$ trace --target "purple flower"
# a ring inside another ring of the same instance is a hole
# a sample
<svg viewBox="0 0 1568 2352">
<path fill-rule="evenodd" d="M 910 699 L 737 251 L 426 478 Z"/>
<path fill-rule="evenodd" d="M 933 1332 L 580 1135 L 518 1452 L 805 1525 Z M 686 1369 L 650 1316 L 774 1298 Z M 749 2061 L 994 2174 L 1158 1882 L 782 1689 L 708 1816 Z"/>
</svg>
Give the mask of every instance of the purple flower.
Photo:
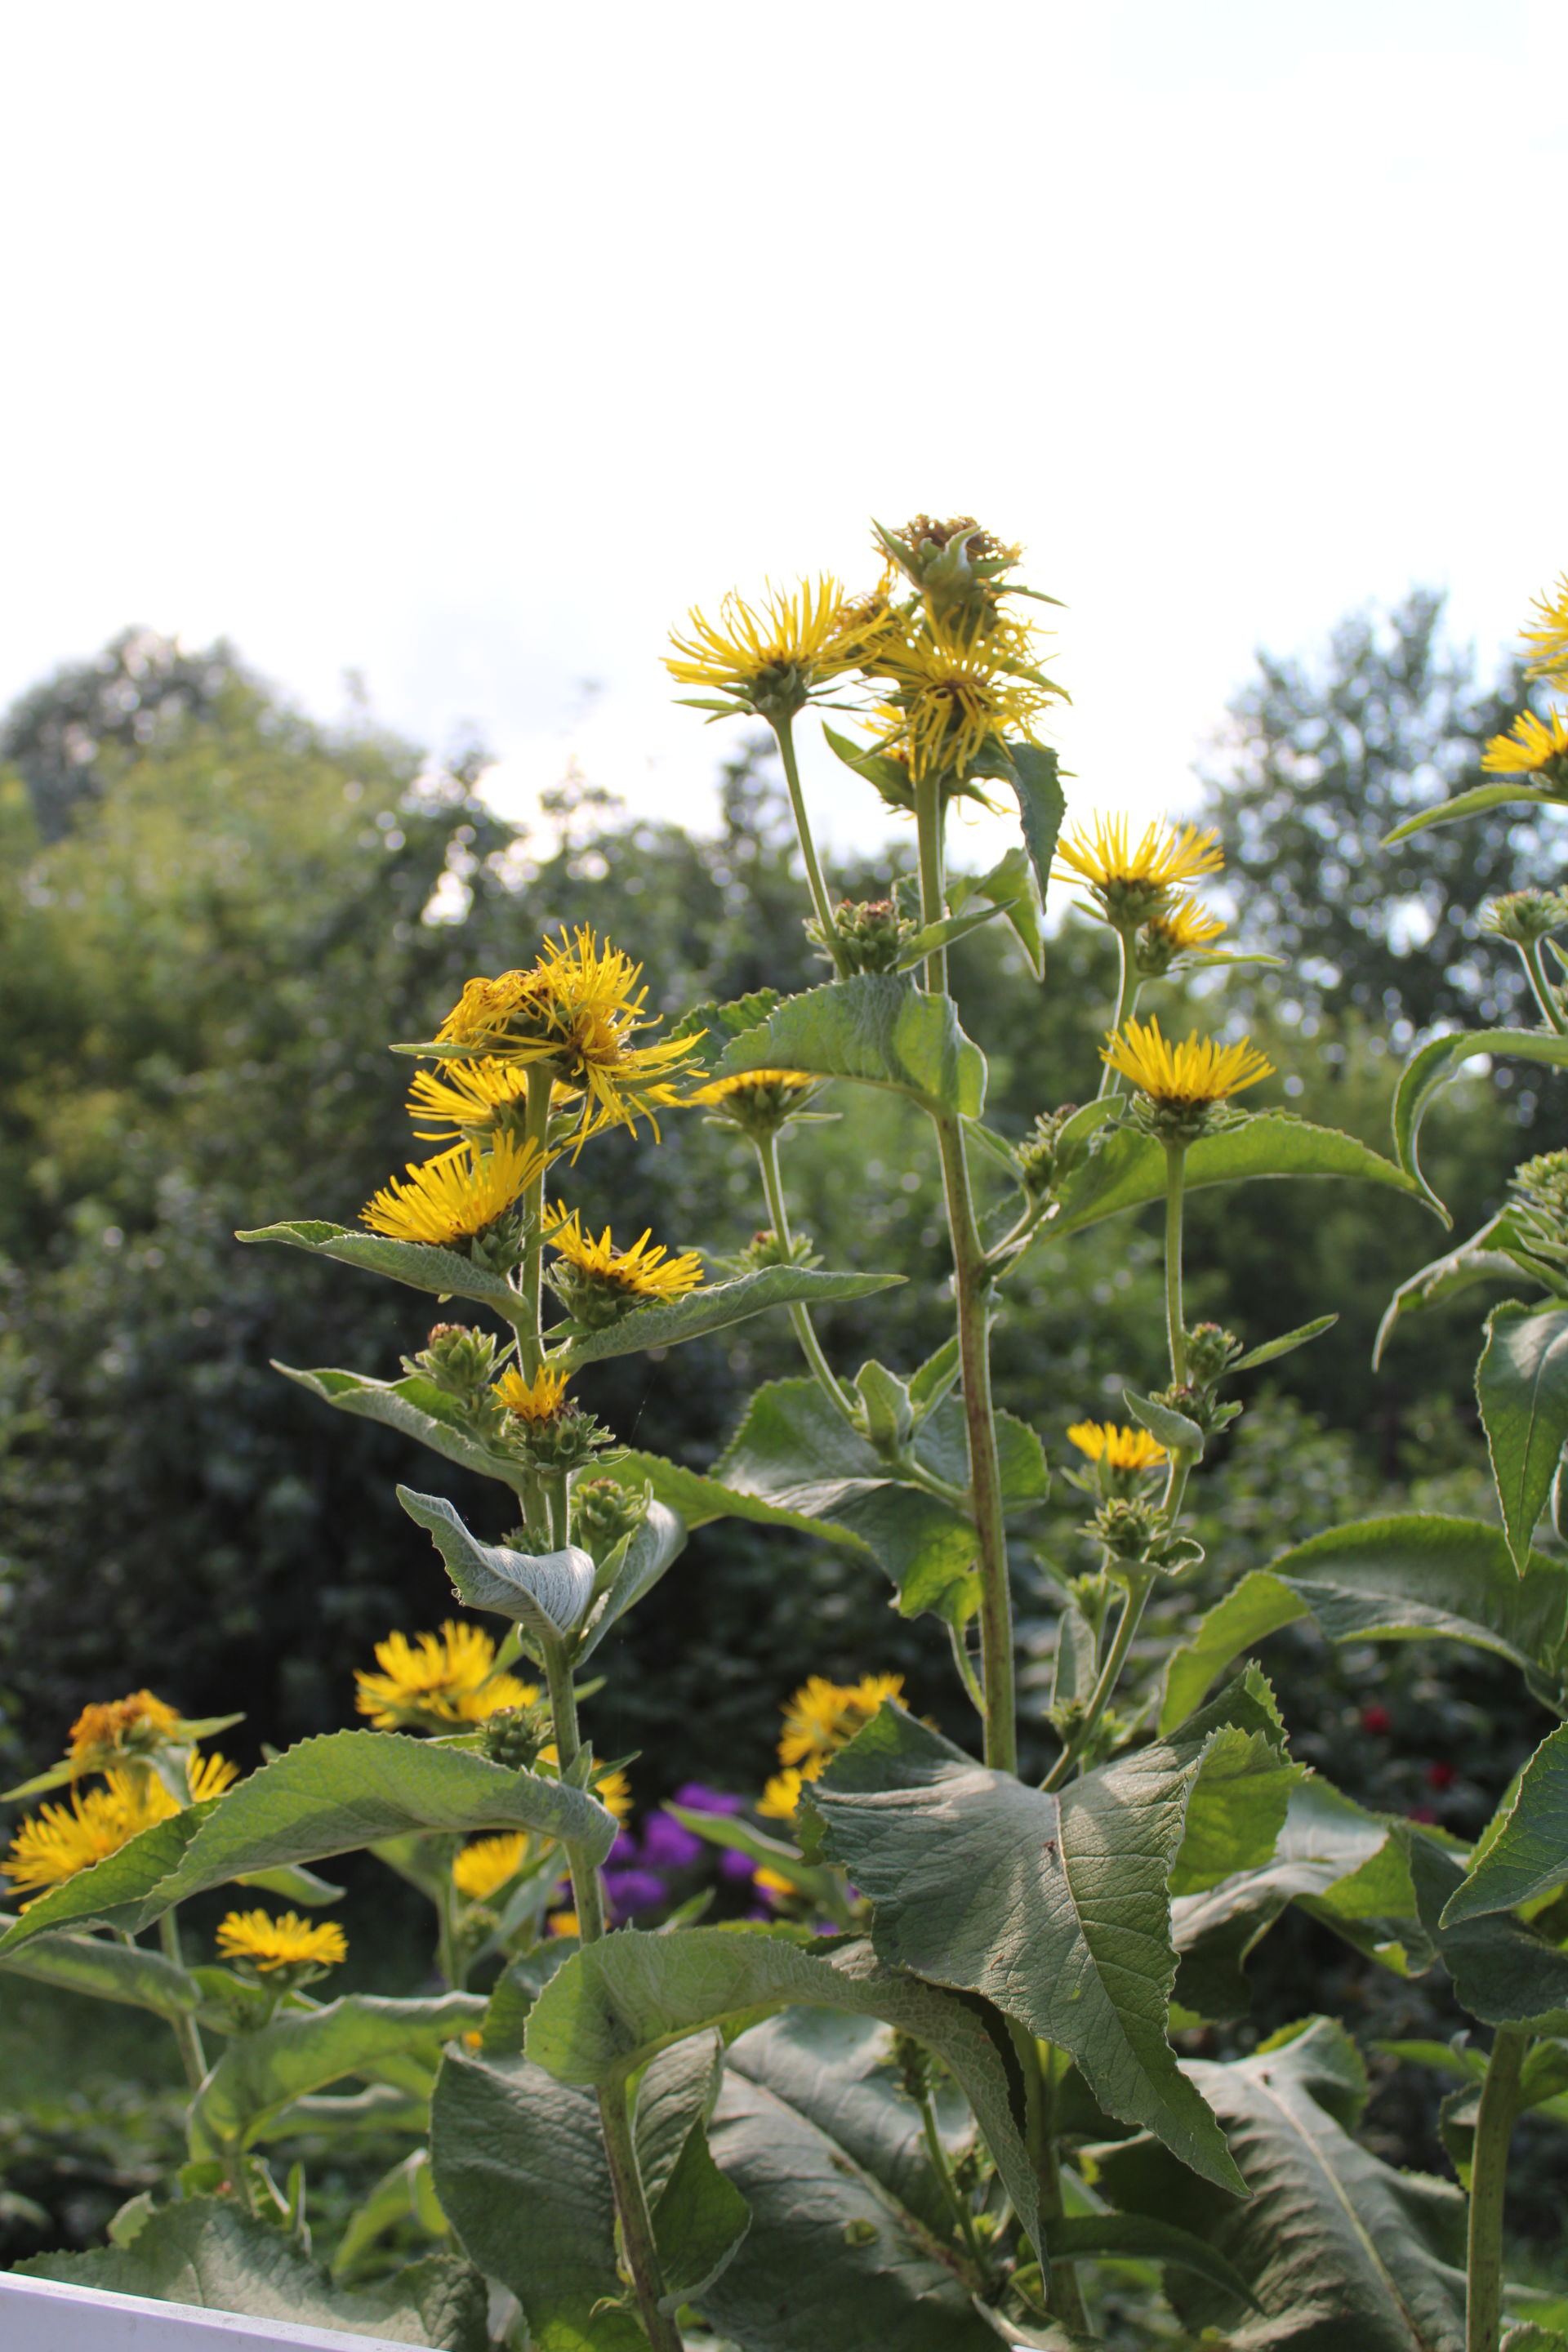
<svg viewBox="0 0 1568 2352">
<path fill-rule="evenodd" d="M 626 1865 L 636 1862 L 638 1854 L 637 1840 L 630 1832 L 623 1829 L 617 1832 L 607 1859 L 611 1864 Z"/>
<path fill-rule="evenodd" d="M 681 1785 L 675 1792 L 674 1801 L 691 1810 L 724 1814 L 739 1814 L 746 1809 L 747 1801 L 744 1797 L 716 1791 L 700 1783 L 691 1782 Z"/>
<path fill-rule="evenodd" d="M 698 1858 L 702 1850 L 703 1841 L 668 1813 L 657 1812 L 648 1817 L 643 1830 L 643 1859 L 654 1868 L 677 1870 L 686 1868 Z"/>
<path fill-rule="evenodd" d="M 668 1889 L 664 1881 L 651 1871 L 635 1868 L 605 1872 L 604 1886 L 616 1925 L 637 1914 L 657 1907 L 668 1899 Z"/>
<path fill-rule="evenodd" d="M 750 1883 L 754 1875 L 754 1865 L 751 1858 L 742 1853 L 732 1849 L 725 1849 L 721 1853 L 719 1865 L 721 1875 L 728 1879 Z"/>
</svg>

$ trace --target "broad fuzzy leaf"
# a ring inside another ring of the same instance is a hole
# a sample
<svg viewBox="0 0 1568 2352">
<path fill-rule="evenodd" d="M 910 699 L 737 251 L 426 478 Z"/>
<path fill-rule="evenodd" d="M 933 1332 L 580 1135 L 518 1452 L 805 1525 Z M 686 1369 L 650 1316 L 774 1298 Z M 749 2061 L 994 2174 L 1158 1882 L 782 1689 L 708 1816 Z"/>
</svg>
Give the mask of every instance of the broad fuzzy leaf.
<svg viewBox="0 0 1568 2352">
<path fill-rule="evenodd" d="M 618 1549 L 621 1557 L 599 1601 L 591 1608 L 574 1653 L 579 1664 L 587 1659 L 623 1616 L 640 1601 L 666 1572 L 686 1546 L 687 1529 L 679 1515 L 657 1499 L 650 1502 L 645 1518 Z"/>
<path fill-rule="evenodd" d="M 154 1950 L 81 1935 L 57 1932 L 41 1934 L 0 1962 L 0 1967 L 24 1977 L 120 2003 L 140 2007 L 172 2019 L 195 2012 L 202 2006 L 203 1990 L 194 1976 Z M 16 1923 L 0 1919 L 0 1927 L 7 1928 Z"/>
<path fill-rule="evenodd" d="M 717 1067 L 721 1077 L 758 1068 L 786 1068 L 821 1076 L 852 1078 L 905 1092 L 926 1106 L 978 1118 L 984 1103 L 985 1066 L 984 1056 L 960 1029 L 952 1000 L 921 992 L 902 978 L 867 974 L 825 985 L 784 1000 L 763 1023 L 731 1042 Z"/>
<path fill-rule="evenodd" d="M 1543 1283 L 1549 1282 L 1545 1267 L 1515 1250 L 1516 1234 L 1509 1211 L 1500 1212 L 1465 1242 L 1425 1265 L 1398 1286 L 1382 1319 L 1373 1349 L 1373 1370 L 1377 1369 L 1387 1343 L 1402 1318 L 1441 1303 L 1486 1279 L 1515 1282 L 1522 1272 Z"/>
<path fill-rule="evenodd" d="M 663 2307 L 672 2311 L 708 2290 L 731 2260 L 750 2227 L 751 2215 L 744 2198 L 718 2168 L 709 2147 L 707 2120 L 723 2073 L 723 2046 L 716 2034 L 675 2045 L 653 2059 L 638 2084 L 635 2110 L 635 2137 L 638 2167 L 648 2202 L 666 2293 Z"/>
<path fill-rule="evenodd" d="M 556 1360 L 565 1370 L 645 1349 L 662 1348 L 717 1332 L 774 1307 L 800 1304 L 809 1307 L 864 1297 L 902 1283 L 905 1276 L 780 1266 L 766 1268 L 689 1293 L 682 1298 L 639 1307 L 605 1328 L 566 1339 Z"/>
<path fill-rule="evenodd" d="M 278 1243 L 375 1273 L 440 1297 L 458 1297 L 489 1306 L 505 1319 L 516 1320 L 522 1312 L 521 1299 L 502 1276 L 475 1264 L 467 1255 L 442 1246 L 401 1241 L 320 1220 L 295 1220 L 236 1234 L 241 1243 Z"/>
<path fill-rule="evenodd" d="M 351 1994 L 310 2012 L 284 2011 L 261 2029 L 235 2036 L 212 2069 L 191 2107 L 188 2126 L 192 2155 L 198 2159 L 252 2146 L 268 2119 L 295 2101 L 350 2074 L 369 2074 L 391 2059 L 417 2054 L 433 2069 L 441 2042 L 480 2025 L 487 2006 L 482 1997 L 455 1992 L 430 1999 L 401 2000 Z"/>
<path fill-rule="evenodd" d="M 1481 814 L 1503 804 L 1551 803 L 1556 796 L 1550 793 L 1517 781 L 1479 785 L 1410 817 L 1384 837 L 1382 847 L 1393 846 L 1426 829 Z"/>
<path fill-rule="evenodd" d="M 1173 1730 L 1201 1705 L 1208 1689 L 1232 1661 L 1256 1646 L 1270 1633 L 1309 1613 L 1305 1602 L 1278 1577 L 1266 1570 L 1252 1570 L 1199 1622 L 1190 1641 L 1173 1651 L 1169 1660 L 1158 1726 L 1163 1735 Z"/>
<path fill-rule="evenodd" d="M 406 1514 L 431 1535 L 458 1597 L 467 1606 L 502 1615 L 526 1627 L 536 1639 L 559 1640 L 576 1632 L 592 1600 L 595 1577 L 595 1562 L 589 1553 L 572 1546 L 541 1556 L 484 1543 L 472 1536 L 451 1504 L 443 1497 L 426 1496 L 400 1486 L 395 1491 Z"/>
<path fill-rule="evenodd" d="M 350 1371 L 327 1368 L 312 1370 L 296 1370 L 273 1359 L 273 1368 L 317 1397 L 338 1409 L 395 1429 L 412 1437 L 443 1457 L 521 1492 L 527 1474 L 521 1462 L 491 1452 L 462 1426 L 458 1404 L 427 1379 L 414 1374 L 395 1381 L 382 1381 Z"/>
<path fill-rule="evenodd" d="M 1269 1570 L 1309 1609 L 1331 1640 L 1443 1637 L 1465 1642 L 1506 1657 L 1521 1667 L 1555 1672 L 1562 1659 L 1568 1620 L 1568 1570 L 1535 1553 L 1521 1577 L 1501 1530 L 1487 1523 L 1438 1515 L 1415 1514 L 1353 1523 L 1316 1537 L 1279 1556 Z"/>
<path fill-rule="evenodd" d="M 275 2229 L 237 2210 L 232 2199 L 197 2197 L 156 2210 L 128 2246 L 37 2256 L 16 2266 L 21 2273 L 95 2290 L 374 2338 L 377 2342 L 439 2348 L 437 2352 L 489 2352 L 487 2298 L 483 2282 L 466 2265 L 444 2255 L 403 2267 L 393 2283 L 353 2292 L 331 2284 Z"/>
<path fill-rule="evenodd" d="M 10 1924 L 0 1937 L 0 1956 L 5 1956 L 50 1928 L 92 1924 L 134 1933 L 158 1916 L 164 1906 L 147 1908 L 153 1892 L 178 1868 L 196 1832 L 223 1800 L 205 1801 L 142 1831 L 114 1853 L 78 1873 L 30 1903 L 22 1916 Z"/>
<path fill-rule="evenodd" d="M 1397 1160 L 1429 1203 L 1447 1223 L 1447 1212 L 1421 1172 L 1418 1155 L 1419 1132 L 1426 1114 L 1438 1092 L 1458 1075 L 1467 1061 L 1479 1055 L 1527 1059 L 1560 1067 L 1568 1066 L 1568 1038 L 1547 1032 L 1497 1029 L 1437 1036 L 1420 1047 L 1408 1062 L 1399 1079 L 1393 1111 L 1393 1133 Z"/>
<path fill-rule="evenodd" d="M 860 1553 L 868 1549 L 862 1538 L 831 1521 L 816 1520 L 802 1512 L 776 1506 L 755 1495 L 745 1493 L 652 1454 L 632 1452 L 616 1465 L 616 1476 L 628 1486 L 650 1485 L 656 1498 L 679 1515 L 689 1531 L 730 1516 L 757 1524 L 785 1527 Z"/>
<path fill-rule="evenodd" d="M 1412 1841 L 1411 1864 L 1422 1920 L 1452 1981 L 1453 1996 L 1466 2011 L 1485 2024 L 1520 2026 L 1544 2035 L 1568 2034 L 1568 1953 L 1509 1914 L 1461 1917 L 1449 1924 L 1447 1911 L 1465 1882 L 1462 1867 L 1451 1853 L 1418 1833 Z"/>
<path fill-rule="evenodd" d="M 1445 1927 L 1494 1913 L 1510 1910 L 1568 1882 L 1568 1725 L 1552 1732 L 1530 1759 L 1513 1791 L 1505 1822 L 1459 1889 L 1447 1901 L 1441 1922 Z"/>
<path fill-rule="evenodd" d="M 1476 1387 L 1510 1548 L 1522 1571 L 1568 1437 L 1568 1309 L 1557 1308 L 1542 1313 L 1511 1301 L 1495 1307 L 1487 1325 L 1487 1341 L 1477 1370 Z"/>
</svg>

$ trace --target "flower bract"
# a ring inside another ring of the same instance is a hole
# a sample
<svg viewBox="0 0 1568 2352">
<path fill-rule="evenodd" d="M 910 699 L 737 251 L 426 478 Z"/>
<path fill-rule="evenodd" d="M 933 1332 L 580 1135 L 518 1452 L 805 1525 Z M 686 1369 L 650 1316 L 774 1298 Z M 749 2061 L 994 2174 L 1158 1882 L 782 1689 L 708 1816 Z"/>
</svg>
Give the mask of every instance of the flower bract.
<svg viewBox="0 0 1568 2352">
<path fill-rule="evenodd" d="M 460 1621 L 447 1620 L 438 1633 L 421 1633 L 413 1642 L 398 1630 L 375 1645 L 374 1654 L 380 1671 L 356 1670 L 356 1707 L 377 1729 L 389 1730 L 429 1725 L 450 1726 L 481 1723 L 502 1709 L 532 1706 L 539 1689 L 505 1672 L 495 1673 L 496 1642 L 483 1629 Z"/>
<path fill-rule="evenodd" d="M 579 1213 L 556 1209 L 546 1223 L 546 1238 L 551 1247 L 580 1276 L 595 1283 L 615 1287 L 639 1300 L 675 1299 L 703 1284 L 701 1257 L 696 1252 L 687 1252 L 671 1258 L 664 1244 L 650 1246 L 652 1229 L 647 1230 L 632 1246 L 617 1250 L 615 1246 L 607 1225 L 597 1241 L 582 1231 Z"/>
<path fill-rule="evenodd" d="M 1095 819 L 1091 832 L 1087 826 L 1066 835 L 1058 844 L 1057 855 L 1065 871 L 1058 878 L 1084 880 L 1100 894 L 1137 884 L 1163 893 L 1222 869 L 1224 859 L 1216 833 L 1188 824 L 1176 829 L 1152 823 L 1135 845 L 1131 842 L 1128 818 Z"/>
<path fill-rule="evenodd" d="M 323 1967 L 340 1964 L 347 1958 L 347 1941 L 342 1928 L 334 1923 L 310 1924 L 291 1910 L 274 1916 L 258 1908 L 247 1913 L 230 1912 L 220 1921 L 216 1933 L 217 1948 L 224 1958 L 243 1960 L 260 1974 L 307 1965 Z"/>
</svg>

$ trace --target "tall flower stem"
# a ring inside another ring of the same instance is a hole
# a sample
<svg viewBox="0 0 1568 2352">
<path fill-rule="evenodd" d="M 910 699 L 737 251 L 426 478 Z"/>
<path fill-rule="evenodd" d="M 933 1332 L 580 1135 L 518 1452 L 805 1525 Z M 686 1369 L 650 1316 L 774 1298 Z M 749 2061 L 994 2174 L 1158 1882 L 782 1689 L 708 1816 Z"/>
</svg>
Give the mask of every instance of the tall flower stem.
<svg viewBox="0 0 1568 2352">
<path fill-rule="evenodd" d="M 946 914 L 943 815 L 940 779 L 933 774 L 922 778 L 915 786 L 921 928 L 942 921 Z M 937 949 L 924 960 L 924 983 L 929 993 L 948 994 L 948 968 L 946 949 Z"/>
<path fill-rule="evenodd" d="M 194 2017 L 183 2013 L 171 2017 L 171 2023 L 189 2086 L 194 2093 L 199 2091 L 205 2079 L 207 2072 L 200 2030 Z M 159 1937 L 163 1954 L 177 1968 L 184 1968 L 175 1906 L 165 1910 L 159 1920 Z"/>
<path fill-rule="evenodd" d="M 1503 2281 L 1502 2227 L 1508 2153 L 1518 2110 L 1518 2091 L 1521 2070 L 1531 2036 L 1518 2028 L 1497 2028 L 1481 2091 L 1477 2119 L 1469 2200 L 1466 2352 L 1497 2352 L 1501 2319 Z"/>
<path fill-rule="evenodd" d="M 1559 1008 L 1546 977 L 1540 941 L 1519 943 L 1519 951 L 1525 967 L 1537 1006 L 1547 1027 L 1558 1034 L 1568 1033 L 1568 1021 Z"/>
<path fill-rule="evenodd" d="M 826 1358 L 805 1307 L 796 1302 L 788 1308 L 792 1327 L 812 1374 L 828 1399 L 845 1418 L 854 1423 L 854 1410 Z M 792 1237 L 779 1161 L 777 1134 L 754 1139 L 771 1225 L 779 1244 L 787 1251 Z"/>
<path fill-rule="evenodd" d="M 1120 976 L 1117 1006 L 1111 1027 L 1112 1034 L 1119 1034 L 1136 1009 L 1142 987 L 1142 979 L 1136 968 L 1133 932 L 1119 926 L 1117 931 L 1120 962 Z M 1097 1098 L 1119 1092 L 1121 1082 L 1121 1076 L 1110 1063 L 1103 1065 Z"/>
<path fill-rule="evenodd" d="M 1075 1729 L 1041 1786 L 1047 1791 L 1055 1791 L 1067 1779 L 1073 1766 L 1088 1747 L 1116 1687 L 1154 1583 L 1153 1574 L 1133 1570 L 1129 1572 L 1121 1612 L 1110 1647 L 1098 1678 L 1082 1721 Z"/>
<path fill-rule="evenodd" d="M 847 977 L 850 968 L 834 917 L 830 896 L 817 857 L 804 800 L 793 736 L 793 719 L 786 714 L 771 719 L 785 776 L 813 906 L 838 978 Z"/>
<path fill-rule="evenodd" d="M 1185 1143 L 1173 1140 L 1166 1145 L 1167 1177 L 1165 1235 L 1165 1286 L 1168 1344 L 1173 1385 L 1184 1387 L 1187 1376 L 1187 1348 L 1183 1299 L 1183 1264 Z"/>
</svg>

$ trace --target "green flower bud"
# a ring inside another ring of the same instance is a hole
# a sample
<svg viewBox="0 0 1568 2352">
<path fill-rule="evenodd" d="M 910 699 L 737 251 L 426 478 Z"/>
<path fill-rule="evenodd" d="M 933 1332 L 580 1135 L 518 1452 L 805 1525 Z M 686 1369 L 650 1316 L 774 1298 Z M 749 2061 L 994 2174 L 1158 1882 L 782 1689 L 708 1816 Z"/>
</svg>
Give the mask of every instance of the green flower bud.
<svg viewBox="0 0 1568 2352">
<path fill-rule="evenodd" d="M 1015 1154 L 1024 1188 L 1031 1200 L 1044 1199 L 1082 1157 L 1085 1147 L 1061 1146 L 1061 1131 L 1077 1112 L 1079 1106 L 1068 1102 L 1051 1113 L 1037 1115 L 1028 1136 L 1016 1148 Z"/>
<path fill-rule="evenodd" d="M 413 1358 L 402 1358 L 405 1370 L 426 1377 L 445 1393 L 466 1403 L 475 1402 L 489 1390 L 496 1378 L 497 1337 L 476 1328 L 440 1322 L 430 1328 L 425 1349 Z"/>
<path fill-rule="evenodd" d="M 542 1699 L 531 1706 L 501 1709 L 483 1722 L 480 1738 L 482 1751 L 490 1761 L 510 1769 L 531 1769 L 541 1751 L 554 1737 L 548 1702 Z"/>
<path fill-rule="evenodd" d="M 1197 1387 L 1211 1385 L 1221 1378 L 1231 1363 L 1243 1352 L 1241 1340 L 1214 1322 L 1202 1322 L 1186 1331 L 1188 1370 L 1191 1381 Z"/>
<path fill-rule="evenodd" d="M 1489 904 L 1480 916 L 1480 929 L 1518 947 L 1532 947 L 1568 922 L 1568 891 L 1526 888 L 1502 896 Z"/>
<path fill-rule="evenodd" d="M 920 927 L 900 913 L 893 900 L 886 898 L 868 902 L 842 901 L 834 911 L 835 926 L 842 950 L 853 973 L 881 973 L 894 971 L 904 950 Z M 821 923 L 814 916 L 805 919 L 805 930 L 826 961 L 836 962 Z"/>
<path fill-rule="evenodd" d="M 605 1476 L 578 1482 L 572 1494 L 572 1539 L 597 1559 L 604 1557 L 626 1535 L 634 1531 L 646 1518 L 652 1489 L 632 1490 Z"/>
</svg>

